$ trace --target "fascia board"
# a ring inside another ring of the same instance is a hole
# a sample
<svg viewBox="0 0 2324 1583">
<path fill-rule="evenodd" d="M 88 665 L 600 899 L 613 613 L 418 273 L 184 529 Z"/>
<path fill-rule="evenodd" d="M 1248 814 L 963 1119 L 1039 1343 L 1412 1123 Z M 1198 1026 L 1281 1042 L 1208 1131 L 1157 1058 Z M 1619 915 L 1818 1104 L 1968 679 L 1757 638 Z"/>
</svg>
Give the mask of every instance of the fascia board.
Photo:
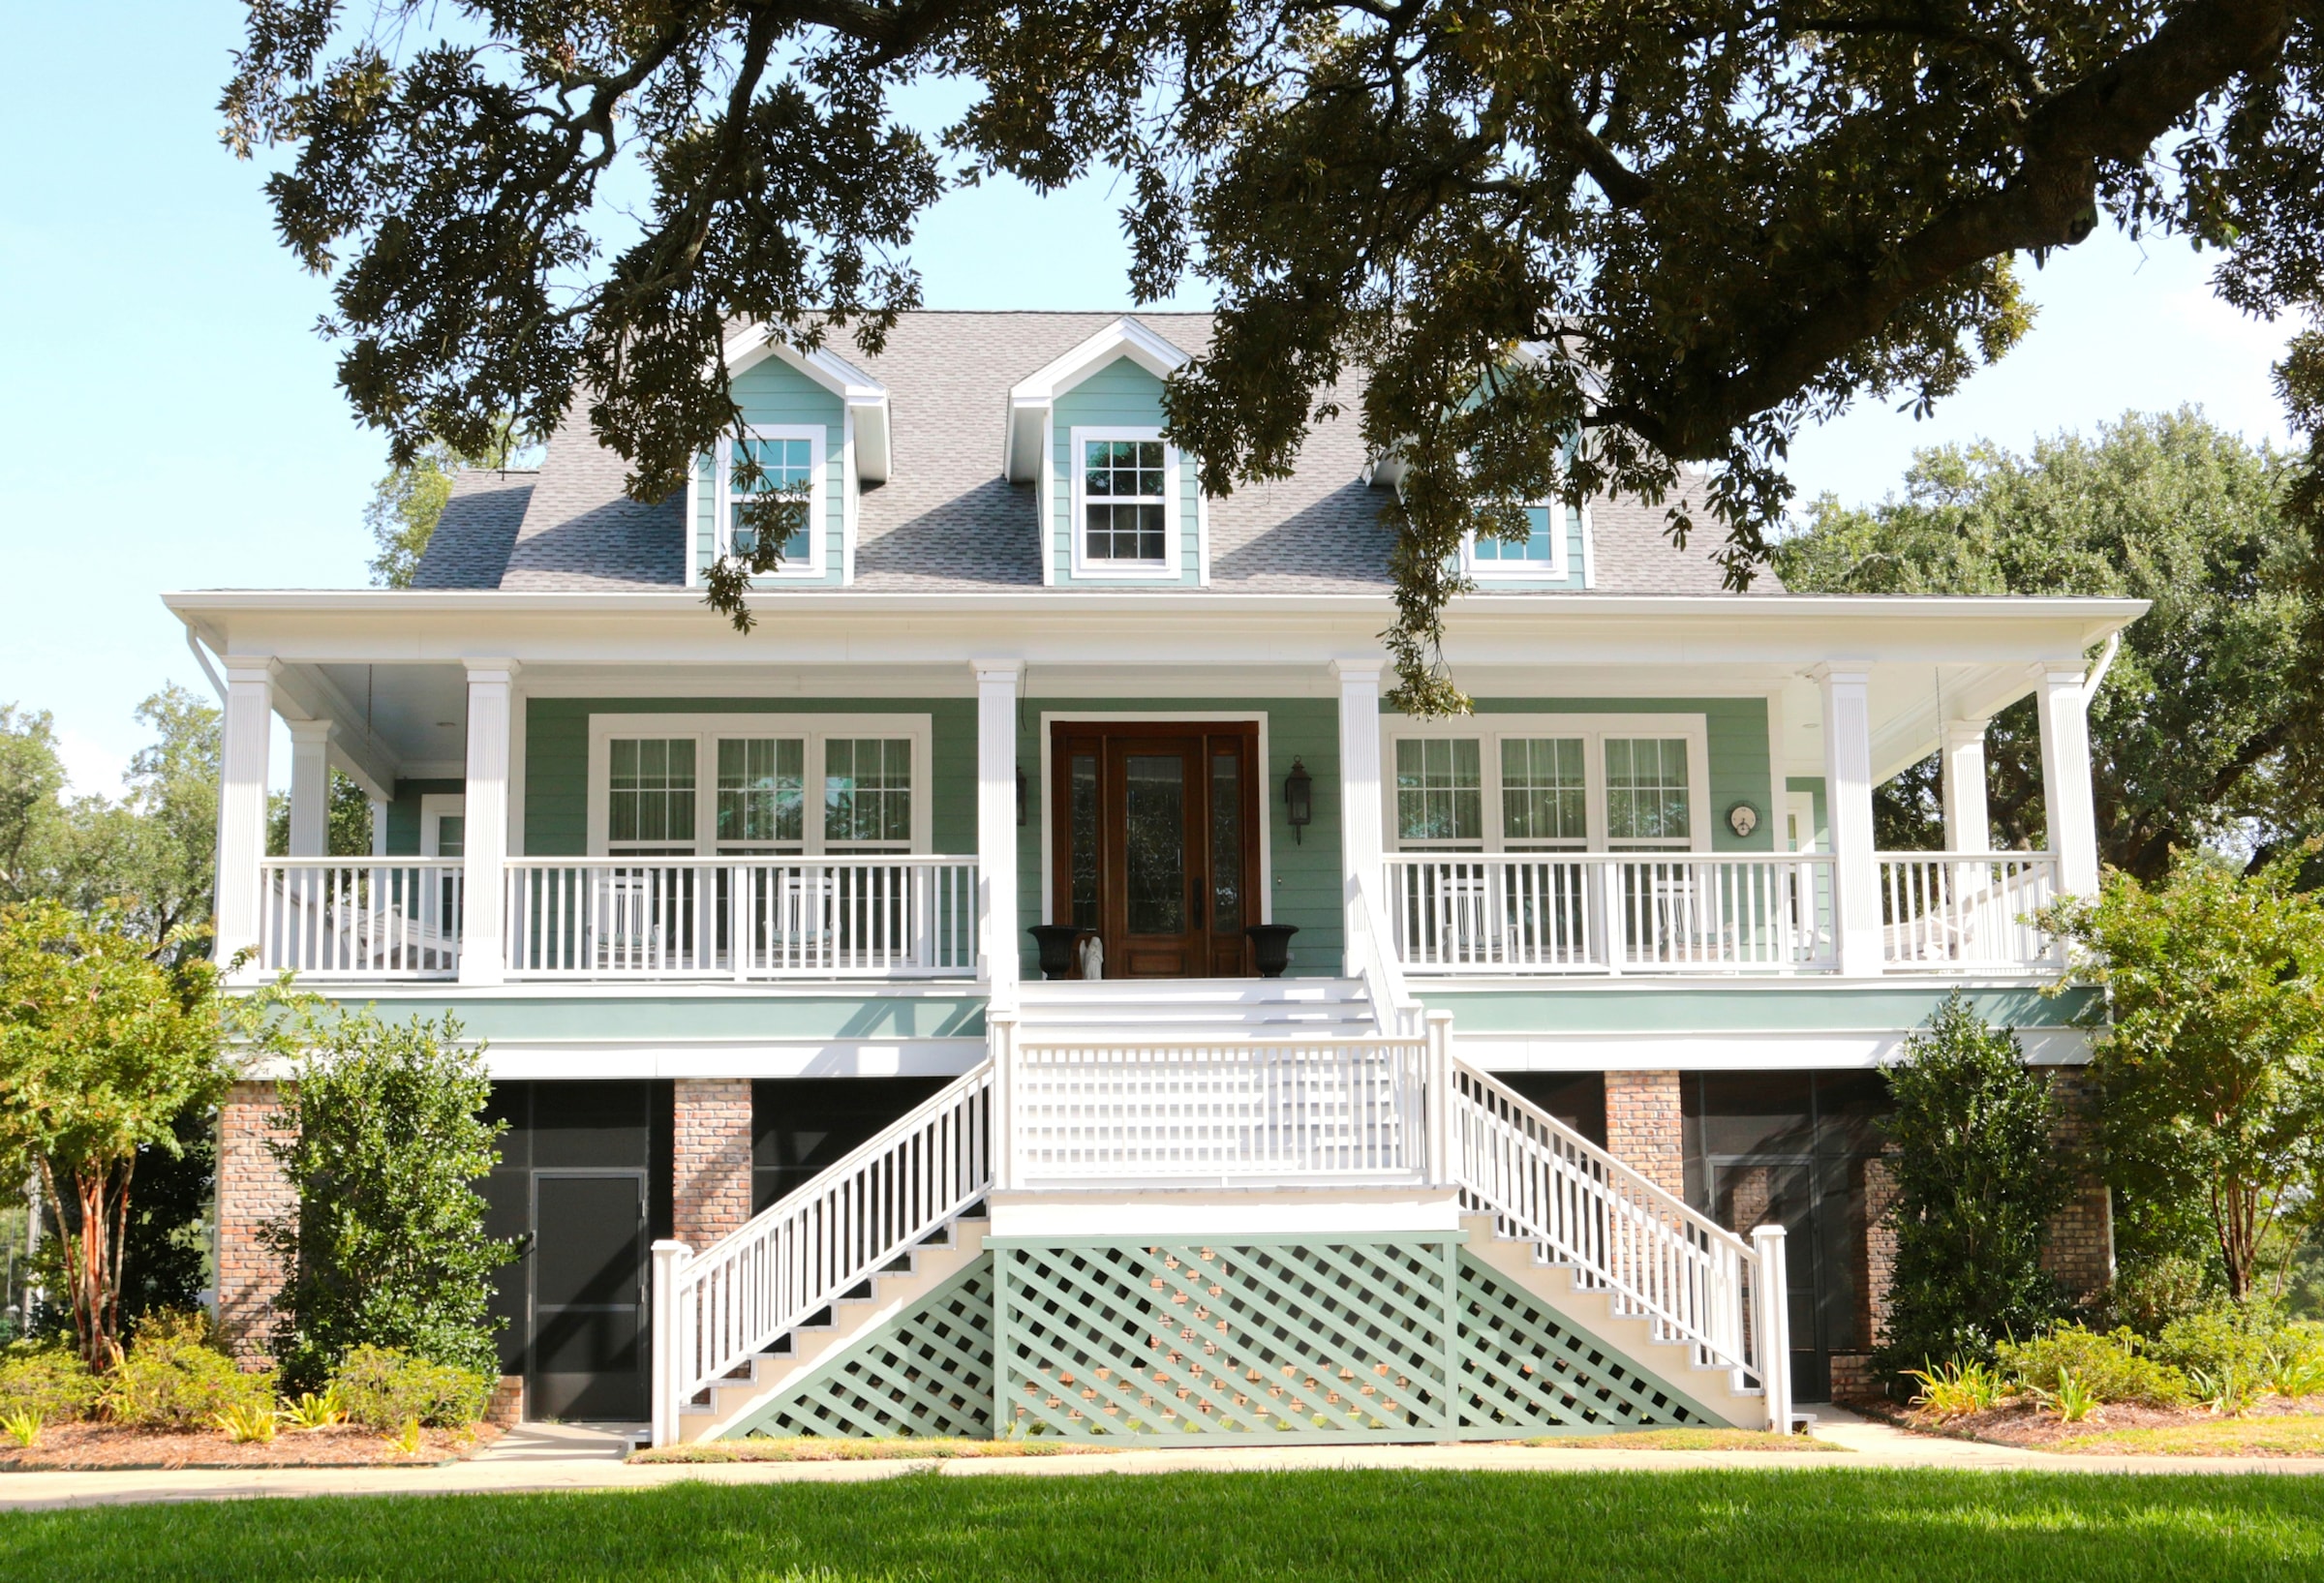
<svg viewBox="0 0 2324 1583">
<path fill-rule="evenodd" d="M 1189 354 L 1128 316 L 1116 320 L 1010 388 L 1011 404 L 1025 400 L 1049 401 L 1074 386 L 1086 375 L 1119 355 L 1127 355 L 1153 376 L 1164 380 L 1192 359 Z"/>
</svg>

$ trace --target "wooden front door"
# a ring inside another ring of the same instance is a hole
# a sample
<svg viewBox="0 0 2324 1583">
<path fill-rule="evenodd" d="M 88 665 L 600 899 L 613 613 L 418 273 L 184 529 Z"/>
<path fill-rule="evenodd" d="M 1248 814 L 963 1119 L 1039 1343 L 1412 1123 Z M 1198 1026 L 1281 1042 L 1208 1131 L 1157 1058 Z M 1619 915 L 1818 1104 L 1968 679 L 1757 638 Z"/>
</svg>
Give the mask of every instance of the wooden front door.
<svg viewBox="0 0 2324 1583">
<path fill-rule="evenodd" d="M 1059 723 L 1053 731 L 1054 918 L 1095 932 L 1103 943 L 1105 978 L 1242 976 L 1249 972 L 1245 926 L 1259 921 L 1257 730 L 1255 724 Z"/>
</svg>

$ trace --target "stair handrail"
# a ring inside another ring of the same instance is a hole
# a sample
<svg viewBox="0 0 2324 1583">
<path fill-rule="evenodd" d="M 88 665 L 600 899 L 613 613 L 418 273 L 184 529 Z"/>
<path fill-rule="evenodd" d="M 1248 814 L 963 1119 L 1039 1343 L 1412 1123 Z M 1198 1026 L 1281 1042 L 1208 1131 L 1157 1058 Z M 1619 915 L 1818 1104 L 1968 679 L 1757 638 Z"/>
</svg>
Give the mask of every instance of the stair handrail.
<svg viewBox="0 0 2324 1583">
<path fill-rule="evenodd" d="M 1346 908 L 1349 963 L 1353 976 L 1362 981 L 1378 1030 L 1387 1037 L 1418 1037 L 1422 1031 L 1423 1007 L 1411 993 L 1381 920 L 1376 898 L 1361 873 L 1351 873 L 1346 880 Z"/>
<path fill-rule="evenodd" d="M 1727 1368 L 1758 1384 L 1766 1377 L 1754 1305 L 1763 1264 L 1752 1242 L 1728 1230 L 1481 1070 L 1454 1059 L 1451 1086 L 1454 1167 L 1465 1208 L 1494 1215 L 1499 1233 L 1532 1243 L 1550 1262 L 1575 1266 L 1578 1285 L 1610 1294 L 1617 1313 L 1647 1318 L 1657 1339 L 1688 1343 L 1699 1364 Z"/>
<path fill-rule="evenodd" d="M 991 1191 L 994 1067 L 988 1058 L 723 1238 L 696 1254 L 676 1242 L 656 1243 L 654 1263 L 655 1368 L 652 1408 L 655 1445 L 672 1444 L 678 1437 L 680 1413 L 704 1389 L 933 1234 Z"/>
</svg>

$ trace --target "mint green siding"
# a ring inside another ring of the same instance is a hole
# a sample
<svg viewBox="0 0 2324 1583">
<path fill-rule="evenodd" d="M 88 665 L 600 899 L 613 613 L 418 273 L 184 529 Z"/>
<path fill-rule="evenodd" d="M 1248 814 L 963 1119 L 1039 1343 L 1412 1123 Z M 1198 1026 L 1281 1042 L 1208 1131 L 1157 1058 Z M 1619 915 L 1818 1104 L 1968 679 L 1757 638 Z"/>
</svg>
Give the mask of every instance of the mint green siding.
<svg viewBox="0 0 2324 1583">
<path fill-rule="evenodd" d="M 1027 698 L 1021 707 L 1018 762 L 1027 777 L 1028 812 L 1019 834 L 1020 904 L 1025 928 L 1044 920 L 1049 898 L 1043 883 L 1043 857 L 1049 837 L 1040 824 L 1043 714 L 1086 718 L 1126 712 L 1173 721 L 1196 722 L 1262 711 L 1265 715 L 1266 778 L 1259 789 L 1268 821 L 1269 920 L 1298 926 L 1289 977 L 1332 977 L 1340 973 L 1342 951 L 1342 898 L 1337 704 L 1333 699 L 1055 699 Z M 1297 757 L 1313 778 L 1313 816 L 1299 841 L 1285 821 L 1282 784 Z M 1021 959 L 1025 978 L 1039 977 L 1030 936 L 1020 934 Z"/>
<path fill-rule="evenodd" d="M 821 581 L 836 585 L 842 581 L 844 506 L 843 405 L 840 397 L 778 357 L 767 357 L 736 378 L 730 389 L 747 424 L 822 427 L 825 432 L 823 554 Z M 715 559 L 718 541 L 716 459 L 706 456 L 697 460 L 694 519 L 695 562 L 698 572 Z"/>
<path fill-rule="evenodd" d="M 1075 427 L 1130 427 L 1158 429 L 1163 421 L 1161 403 L 1162 381 L 1126 356 L 1116 359 L 1056 398 L 1054 410 L 1052 569 L 1057 586 L 1074 586 L 1074 536 L 1078 529 L 1074 513 L 1074 482 L 1081 460 L 1073 454 L 1071 435 Z M 1083 586 L 1119 586 L 1126 580 L 1193 585 L 1200 582 L 1199 488 L 1191 459 L 1181 456 L 1177 471 L 1178 507 L 1173 565 L 1138 580 L 1116 576 L 1081 579 Z"/>
<path fill-rule="evenodd" d="M 395 782 L 395 795 L 386 806 L 386 854 L 396 856 L 415 856 L 420 853 L 422 798 L 429 795 L 462 795 L 466 788 L 462 779 L 401 779 Z"/>
<path fill-rule="evenodd" d="M 1829 850 L 1828 817 L 1826 806 L 1826 782 L 1823 776 L 1789 776 L 1786 783 L 1788 793 L 1808 793 L 1813 799 L 1812 820 L 1815 844 L 1819 849 Z"/>
<path fill-rule="evenodd" d="M 1467 989 L 1416 977 L 1412 988 L 1427 1006 L 1454 1012 L 1456 1036 L 1520 1033 L 1554 1034 L 1749 1034 L 1850 1032 L 1888 1033 L 1920 1027 L 1952 991 L 1951 986 L 1924 983 L 1909 986 L 1837 984 L 1809 979 L 1789 983 L 1726 986 L 1547 982 L 1536 988 Z M 1983 1018 L 1995 1026 L 2031 1030 L 2071 1027 L 2088 1015 L 2096 991 L 2076 989 L 2052 998 L 2030 987 L 1971 989 L 1965 992 Z"/>
<path fill-rule="evenodd" d="M 525 844 L 529 856 L 585 855 L 588 841 L 588 764 L 590 717 L 597 714 L 894 714 L 931 716 L 930 784 L 919 793 L 930 799 L 932 851 L 956 855 L 975 852 L 975 702 L 960 698 L 846 700 L 774 698 L 700 698 L 611 699 L 535 698 L 526 710 Z"/>
<path fill-rule="evenodd" d="M 1560 714 L 1698 715 L 1704 717 L 1708 754 L 1709 789 L 1700 813 L 1711 822 L 1712 850 L 1726 852 L 1774 851 L 1781 810 L 1769 807 L 1771 784 L 1766 700 L 1758 697 L 1674 699 L 1602 698 L 1493 698 L 1475 699 L 1476 714 Z M 1744 801 L 1759 811 L 1759 822 L 1750 837 L 1737 837 L 1727 821 L 1729 808 Z M 1392 776 L 1392 763 L 1384 772 Z"/>
</svg>

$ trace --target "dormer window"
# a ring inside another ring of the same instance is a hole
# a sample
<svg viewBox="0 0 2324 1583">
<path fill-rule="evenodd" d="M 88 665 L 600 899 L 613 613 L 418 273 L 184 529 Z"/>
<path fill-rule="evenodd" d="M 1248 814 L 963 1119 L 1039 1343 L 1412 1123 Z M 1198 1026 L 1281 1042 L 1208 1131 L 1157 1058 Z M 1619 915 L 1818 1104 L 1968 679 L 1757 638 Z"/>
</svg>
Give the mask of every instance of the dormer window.
<svg viewBox="0 0 2324 1583">
<path fill-rule="evenodd" d="M 1074 519 L 1078 527 L 1075 548 L 1076 570 L 1151 573 L 1172 567 L 1175 459 L 1155 430 L 1114 430 L 1076 428 L 1072 432 L 1072 453 L 1076 459 Z"/>
<path fill-rule="evenodd" d="M 1561 582 L 1568 578 L 1568 509 L 1535 504 L 1524 511 L 1531 530 L 1523 542 L 1472 534 L 1465 547 L 1470 574 L 1483 579 L 1512 577 Z"/>
<path fill-rule="evenodd" d="M 780 563 L 761 576 L 821 579 L 827 574 L 822 542 L 826 517 L 824 450 L 825 431 L 822 427 L 754 426 L 744 442 L 722 438 L 719 447 L 719 553 L 723 556 L 749 556 L 757 546 L 759 531 L 746 519 L 746 506 L 756 497 L 787 498 L 778 511 L 790 526 L 780 542 Z M 745 456 L 758 467 L 758 478 L 747 483 L 736 476 Z"/>
</svg>

